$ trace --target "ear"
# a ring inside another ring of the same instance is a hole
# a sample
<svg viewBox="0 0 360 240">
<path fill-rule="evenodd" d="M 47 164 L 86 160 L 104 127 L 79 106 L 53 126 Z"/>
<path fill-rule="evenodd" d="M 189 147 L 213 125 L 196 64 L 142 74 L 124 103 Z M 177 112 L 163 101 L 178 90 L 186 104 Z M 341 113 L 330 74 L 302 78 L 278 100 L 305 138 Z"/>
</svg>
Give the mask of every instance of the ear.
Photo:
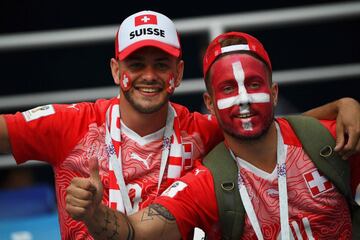
<svg viewBox="0 0 360 240">
<path fill-rule="evenodd" d="M 271 93 L 273 101 L 273 105 L 274 107 L 277 106 L 278 100 L 278 84 L 276 83 L 272 83 L 271 89 Z"/>
<path fill-rule="evenodd" d="M 181 82 L 183 77 L 184 65 L 184 61 L 182 60 L 181 59 L 177 65 L 177 74 L 174 84 L 175 88 L 179 86 Z"/>
<path fill-rule="evenodd" d="M 111 71 L 113 79 L 115 84 L 118 85 L 120 84 L 120 77 L 119 79 L 120 74 L 120 70 L 118 61 L 114 58 L 111 58 L 110 63 Z"/>
<path fill-rule="evenodd" d="M 215 115 L 214 103 L 213 102 L 212 98 L 208 92 L 205 92 L 203 95 L 203 100 L 206 106 L 206 107 L 210 113 L 210 114 Z"/>
</svg>

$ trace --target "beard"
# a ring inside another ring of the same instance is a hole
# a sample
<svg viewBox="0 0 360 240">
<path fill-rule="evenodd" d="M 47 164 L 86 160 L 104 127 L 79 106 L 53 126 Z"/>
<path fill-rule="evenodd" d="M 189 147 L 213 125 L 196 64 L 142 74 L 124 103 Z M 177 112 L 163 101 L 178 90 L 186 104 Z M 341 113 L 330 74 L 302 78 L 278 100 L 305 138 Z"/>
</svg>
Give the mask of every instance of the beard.
<svg viewBox="0 0 360 240">
<path fill-rule="evenodd" d="M 168 103 L 170 96 L 171 95 L 167 95 L 165 99 L 161 102 L 155 105 L 148 106 L 144 106 L 137 101 L 135 99 L 131 93 L 132 90 L 128 90 L 130 91 L 123 92 L 126 99 L 130 104 L 133 108 L 140 112 L 140 113 L 149 114 L 159 111 L 164 105 Z"/>
</svg>

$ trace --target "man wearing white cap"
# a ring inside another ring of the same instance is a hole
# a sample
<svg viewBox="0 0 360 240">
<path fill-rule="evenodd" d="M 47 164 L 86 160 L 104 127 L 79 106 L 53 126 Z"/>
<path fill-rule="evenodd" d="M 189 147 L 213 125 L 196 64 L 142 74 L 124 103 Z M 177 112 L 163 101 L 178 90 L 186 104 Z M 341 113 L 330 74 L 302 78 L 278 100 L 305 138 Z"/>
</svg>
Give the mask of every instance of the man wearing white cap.
<svg viewBox="0 0 360 240">
<path fill-rule="evenodd" d="M 181 81 L 184 65 L 181 59 L 181 47 L 174 23 L 164 15 L 151 11 L 142 11 L 130 16 L 123 21 L 116 35 L 115 46 L 115 58 L 111 58 L 111 69 L 114 82 L 119 86 L 120 96 L 109 100 L 99 99 L 95 103 L 55 104 L 43 106 L 20 113 L 0 116 L 0 152 L 12 152 L 18 164 L 33 159 L 45 161 L 51 164 L 54 170 L 62 239 L 92 239 L 83 222 L 73 220 L 65 210 L 66 207 L 73 218 L 85 221 L 93 217 L 94 207 L 90 203 L 94 200 L 98 204 L 108 205 L 104 220 L 109 221 L 119 211 L 129 215 L 147 206 L 177 178 L 197 164 L 194 160 L 203 156 L 223 138 L 215 119 L 198 113 L 190 113 L 185 107 L 169 102 L 169 98 Z M 333 118 L 342 102 L 333 102 L 320 110 L 315 114 L 325 114 Z M 93 157 L 99 159 L 99 176 L 89 170 L 89 160 Z M 345 111 L 345 117 L 350 116 L 346 112 L 355 105 L 349 103 L 340 112 Z M 348 127 L 358 123 L 345 121 Z M 100 180 L 104 189 L 98 189 Z M 70 184 L 76 187 L 67 189 Z"/>
</svg>

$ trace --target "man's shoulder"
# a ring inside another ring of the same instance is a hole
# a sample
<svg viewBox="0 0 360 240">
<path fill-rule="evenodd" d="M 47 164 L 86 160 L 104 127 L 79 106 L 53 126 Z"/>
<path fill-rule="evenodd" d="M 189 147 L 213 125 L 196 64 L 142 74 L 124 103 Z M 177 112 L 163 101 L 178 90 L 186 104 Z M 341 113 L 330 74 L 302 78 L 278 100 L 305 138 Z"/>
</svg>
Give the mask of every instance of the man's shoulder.
<svg viewBox="0 0 360 240">
<path fill-rule="evenodd" d="M 191 120 L 192 121 L 200 122 L 204 124 L 207 122 L 212 125 L 215 125 L 217 128 L 217 121 L 215 117 L 209 114 L 204 114 L 196 111 L 192 112 L 186 107 L 182 105 L 175 103 L 171 102 L 171 105 L 174 109 L 176 113 L 176 115 L 181 122 L 187 121 Z"/>
<path fill-rule="evenodd" d="M 194 181 L 197 182 L 208 182 L 212 183 L 213 181 L 213 179 L 211 171 L 205 166 L 202 163 L 198 162 L 195 164 L 194 168 L 186 174 L 184 176 L 182 179 L 186 182 L 191 183 Z"/>
<path fill-rule="evenodd" d="M 109 99 L 99 99 L 94 102 L 84 102 L 65 104 L 54 104 L 55 111 L 61 114 L 66 118 L 72 118 L 71 116 L 78 118 L 82 118 L 83 120 L 87 118 L 88 118 L 93 120 L 98 119 L 96 120 L 105 119 L 105 114 L 112 101 L 112 99 L 108 100 Z"/>
<path fill-rule="evenodd" d="M 181 115 L 186 114 L 190 114 L 190 110 L 187 107 L 177 103 L 171 102 L 170 103 L 171 105 L 175 111 L 178 116 Z"/>
<path fill-rule="evenodd" d="M 301 146 L 301 142 L 300 141 L 296 135 L 290 124 L 286 119 L 282 117 L 278 117 L 277 119 L 276 117 L 276 121 L 279 125 L 284 141 L 285 144 L 290 145 Z M 320 123 L 326 128 L 327 128 L 334 138 L 335 138 L 336 134 L 336 121 L 334 120 L 319 120 Z M 306 131 L 306 129 L 303 130 Z"/>
</svg>

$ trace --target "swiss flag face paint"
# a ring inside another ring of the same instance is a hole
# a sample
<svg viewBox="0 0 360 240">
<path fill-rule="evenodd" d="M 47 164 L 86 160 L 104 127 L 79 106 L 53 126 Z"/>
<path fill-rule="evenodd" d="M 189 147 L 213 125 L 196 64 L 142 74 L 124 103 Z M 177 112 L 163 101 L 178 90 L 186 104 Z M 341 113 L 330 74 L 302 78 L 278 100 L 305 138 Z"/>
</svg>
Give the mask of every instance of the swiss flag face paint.
<svg viewBox="0 0 360 240">
<path fill-rule="evenodd" d="M 128 74 L 125 72 L 123 72 L 121 76 L 120 83 L 120 85 L 123 91 L 125 92 L 129 90 L 131 88 L 132 84 L 129 74 Z"/>
<path fill-rule="evenodd" d="M 256 137 L 261 135 L 271 124 L 273 117 L 273 105 L 271 95 L 271 89 L 267 70 L 265 65 L 259 60 L 250 55 L 238 53 L 225 56 L 216 61 L 211 68 L 211 80 L 215 102 L 215 108 L 218 113 L 219 121 L 225 131 L 233 136 L 244 137 Z"/>
<path fill-rule="evenodd" d="M 169 76 L 168 80 L 166 82 L 166 89 L 169 94 L 172 94 L 174 92 L 175 88 L 175 79 L 173 74 L 171 73 Z"/>
</svg>

